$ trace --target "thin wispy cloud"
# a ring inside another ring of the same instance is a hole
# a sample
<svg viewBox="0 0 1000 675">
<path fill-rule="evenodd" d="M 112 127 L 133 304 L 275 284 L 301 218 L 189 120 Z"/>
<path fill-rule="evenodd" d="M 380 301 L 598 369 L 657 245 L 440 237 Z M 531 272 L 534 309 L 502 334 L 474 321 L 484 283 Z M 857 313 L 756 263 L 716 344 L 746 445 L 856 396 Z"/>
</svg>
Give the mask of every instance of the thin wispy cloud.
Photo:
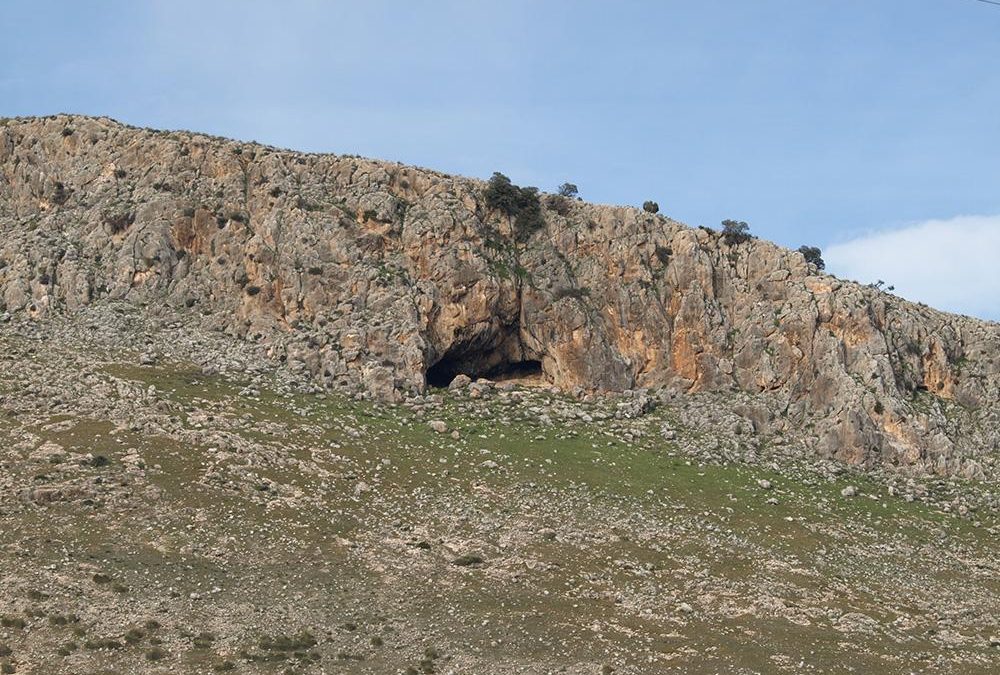
<svg viewBox="0 0 1000 675">
<path fill-rule="evenodd" d="M 872 233 L 843 243 L 830 246 L 823 252 L 829 270 L 841 277 L 868 283 L 881 279 L 895 287 L 895 293 L 910 300 L 922 302 L 939 309 L 996 320 L 1000 319 L 1000 265 L 997 258 L 1000 247 L 1000 215 L 994 216 L 964 216 L 943 220 L 930 220 L 897 229 Z"/>
</svg>

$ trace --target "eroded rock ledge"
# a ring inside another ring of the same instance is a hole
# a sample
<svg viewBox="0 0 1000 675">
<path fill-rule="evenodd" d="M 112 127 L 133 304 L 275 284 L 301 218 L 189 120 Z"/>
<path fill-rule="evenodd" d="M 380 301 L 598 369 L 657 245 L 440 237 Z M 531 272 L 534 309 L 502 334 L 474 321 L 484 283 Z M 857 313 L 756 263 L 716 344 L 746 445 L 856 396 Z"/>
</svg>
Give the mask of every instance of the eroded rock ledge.
<svg viewBox="0 0 1000 675">
<path fill-rule="evenodd" d="M 43 318 L 52 311 L 70 311 L 107 297 L 155 308 L 163 303 L 201 317 L 205 325 L 267 345 L 273 356 L 333 387 L 362 389 L 380 398 L 397 399 L 460 373 L 492 377 L 507 370 L 538 371 L 558 388 L 611 391 L 663 387 L 690 392 L 733 387 L 784 402 L 776 412 L 789 424 L 808 431 L 818 453 L 853 463 L 880 463 L 995 480 L 1000 450 L 1000 326 L 940 312 L 816 272 L 800 255 L 759 239 L 730 247 L 716 234 L 635 209 L 545 198 L 547 226 L 524 243 L 515 243 L 507 217 L 484 206 L 478 181 L 397 164 L 343 156 L 309 155 L 201 135 L 130 128 L 105 118 L 57 116 L 0 121 L 0 299 L 4 310 Z"/>
</svg>

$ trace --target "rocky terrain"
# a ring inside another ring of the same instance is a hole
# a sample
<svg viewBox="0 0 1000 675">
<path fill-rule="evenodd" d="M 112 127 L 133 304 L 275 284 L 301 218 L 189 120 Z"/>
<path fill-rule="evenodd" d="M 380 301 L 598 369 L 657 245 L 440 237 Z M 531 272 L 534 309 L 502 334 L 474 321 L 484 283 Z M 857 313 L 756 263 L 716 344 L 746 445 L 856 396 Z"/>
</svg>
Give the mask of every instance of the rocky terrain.
<svg viewBox="0 0 1000 675">
<path fill-rule="evenodd" d="M 999 494 L 981 482 L 852 469 L 814 456 L 794 430 L 764 439 L 737 410 L 761 401 L 734 391 L 574 399 L 527 380 L 464 382 L 392 406 L 326 392 L 310 379 L 270 365 L 266 347 L 200 329 L 200 320 L 165 307 L 153 313 L 113 301 L 40 322 L 17 317 L 0 328 L 0 444 L 0 667 L 15 673 L 804 673 L 993 673 L 1000 658 Z"/>
<path fill-rule="evenodd" d="M 544 227 L 520 241 L 508 212 L 486 206 L 481 182 L 395 164 L 348 157 L 303 154 L 193 134 L 134 129 L 107 119 L 59 116 L 3 120 L 0 132 L 0 296 L 8 312 L 40 317 L 107 299 L 122 299 L 139 306 L 166 305 L 202 318 L 202 325 L 269 346 L 269 355 L 340 391 L 364 390 L 383 401 L 399 401 L 453 375 L 496 376 L 507 370 L 534 369 L 565 392 L 667 388 L 686 393 L 735 389 L 776 396 L 782 423 L 811 430 L 806 442 L 817 454 L 855 464 L 884 465 L 982 479 L 1000 477 L 1000 420 L 995 404 L 1000 397 L 1000 326 L 930 310 L 873 289 L 817 273 L 799 254 L 756 239 L 730 246 L 719 234 L 631 208 L 599 206 L 549 195 L 542 199 Z"/>
<path fill-rule="evenodd" d="M 0 673 L 846 673 L 995 673 L 1000 662 L 1000 418 L 1000 326 L 942 313 L 821 273 L 797 254 L 756 239 L 738 243 L 643 211 L 542 195 L 544 226 L 525 234 L 509 213 L 487 207 L 482 182 L 384 162 L 292 152 L 194 134 L 133 129 L 104 118 L 57 117 L 0 120 L 0 482 Z"/>
</svg>

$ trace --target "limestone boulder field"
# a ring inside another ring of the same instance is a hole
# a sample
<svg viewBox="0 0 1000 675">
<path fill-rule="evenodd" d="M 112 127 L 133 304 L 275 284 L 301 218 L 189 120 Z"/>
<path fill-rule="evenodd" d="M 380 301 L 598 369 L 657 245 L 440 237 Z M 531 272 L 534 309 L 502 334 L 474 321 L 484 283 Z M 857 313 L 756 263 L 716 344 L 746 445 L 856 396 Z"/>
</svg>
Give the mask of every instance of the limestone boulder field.
<svg viewBox="0 0 1000 675">
<path fill-rule="evenodd" d="M 541 195 L 544 227 L 519 237 L 509 214 L 486 205 L 483 182 L 384 161 L 296 152 L 193 133 L 138 129 L 104 118 L 60 116 L 0 119 L 0 312 L 42 320 L 98 302 L 125 301 L 155 312 L 167 305 L 202 325 L 264 345 L 273 358 L 326 386 L 394 402 L 450 383 L 455 376 L 497 379 L 526 371 L 565 391 L 613 392 L 643 389 L 684 393 L 735 390 L 766 395 L 767 409 L 746 410 L 759 432 L 777 435 L 794 428 L 818 454 L 844 461 L 980 479 L 1000 477 L 1000 325 L 936 311 L 873 288 L 820 273 L 798 253 L 758 239 L 732 244 L 712 229 L 695 229 L 638 208 L 596 205 L 557 195 Z"/>
</svg>

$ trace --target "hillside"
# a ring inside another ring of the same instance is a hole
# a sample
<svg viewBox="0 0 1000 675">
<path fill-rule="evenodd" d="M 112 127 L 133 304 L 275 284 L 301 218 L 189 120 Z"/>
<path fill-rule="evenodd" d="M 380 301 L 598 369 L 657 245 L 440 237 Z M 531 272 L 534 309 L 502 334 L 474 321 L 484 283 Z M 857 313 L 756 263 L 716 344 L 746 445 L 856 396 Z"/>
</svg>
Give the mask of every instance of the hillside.
<svg viewBox="0 0 1000 675">
<path fill-rule="evenodd" d="M 386 162 L 298 153 L 188 133 L 137 130 L 104 118 L 0 119 L 0 631 L 0 674 L 333 673 L 570 673 L 574 675 L 874 673 L 993 674 L 1000 654 L 999 326 L 935 311 L 819 272 L 798 254 L 755 239 L 730 246 L 719 234 L 641 211 L 541 195 L 543 226 L 529 228 L 484 202 L 484 183 Z"/>
<path fill-rule="evenodd" d="M 996 480 L 1000 442 L 1000 326 L 921 307 L 873 289 L 818 273 L 798 254 L 757 239 L 730 247 L 717 234 L 633 209 L 545 197 L 545 227 L 519 243 L 506 214 L 485 208 L 480 182 L 391 163 L 326 155 L 309 155 L 188 133 L 134 129 L 103 118 L 59 117 L 5 120 L 0 131 L 0 296 L 7 312 L 40 317 L 112 298 L 153 309 L 165 304 L 199 318 L 203 326 L 267 345 L 271 356 L 329 386 L 394 402 L 425 391 L 426 382 L 446 384 L 455 373 L 502 378 L 505 371 L 534 371 L 565 392 L 738 390 L 766 396 L 766 410 L 751 416 L 759 433 L 794 432 L 817 454 L 849 462 Z"/>
</svg>

